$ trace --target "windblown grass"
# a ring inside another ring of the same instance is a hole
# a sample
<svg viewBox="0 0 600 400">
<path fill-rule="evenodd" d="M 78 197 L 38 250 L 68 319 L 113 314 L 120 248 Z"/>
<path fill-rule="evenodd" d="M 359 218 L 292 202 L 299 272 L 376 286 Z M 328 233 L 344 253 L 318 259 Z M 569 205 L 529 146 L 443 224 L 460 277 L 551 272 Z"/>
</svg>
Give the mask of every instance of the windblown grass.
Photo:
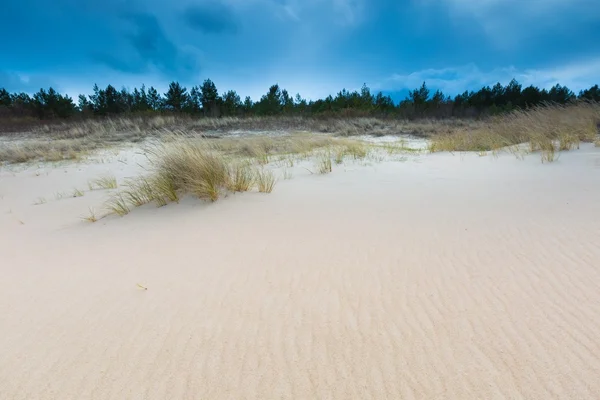
<svg viewBox="0 0 600 400">
<path fill-rule="evenodd" d="M 169 142 L 159 144 L 150 149 L 150 161 L 157 173 L 164 179 L 168 180 L 173 190 L 193 194 L 201 199 L 216 201 L 229 186 L 229 165 L 223 156 L 209 149 L 202 140 L 183 137 L 178 137 Z"/>
<path fill-rule="evenodd" d="M 445 151 L 498 151 L 504 149 L 514 151 L 515 146 L 529 142 L 530 151 L 535 152 L 540 151 L 543 162 L 552 162 L 556 157 L 556 151 L 565 151 L 578 148 L 580 142 L 593 142 L 598 134 L 598 127 L 600 123 L 600 104 L 594 103 L 577 103 L 568 105 L 547 105 L 525 110 L 518 110 L 506 115 L 491 119 L 486 125 L 474 130 L 463 130 L 448 134 L 437 134 L 432 137 L 429 147 L 430 152 Z"/>
<path fill-rule="evenodd" d="M 208 148 L 228 156 L 241 157 L 256 159 L 260 165 L 264 165 L 268 164 L 273 156 L 277 155 L 282 156 L 294 154 L 307 154 L 320 148 L 326 147 L 331 145 L 335 142 L 335 138 L 323 135 L 295 133 L 293 134 L 274 136 L 252 136 L 216 139 L 205 141 Z M 293 160 L 291 160 L 291 163 L 293 167 Z"/>
<path fill-rule="evenodd" d="M 323 153 L 316 159 L 317 165 L 317 169 L 320 174 L 326 174 L 332 172 L 332 164 L 331 155 L 330 151 L 328 151 Z"/>
<path fill-rule="evenodd" d="M 188 194 L 210 202 L 216 201 L 226 193 L 250 191 L 257 185 L 259 192 L 271 192 L 275 183 L 274 175 L 266 169 L 255 172 L 249 161 L 224 155 L 218 151 L 205 139 L 175 135 L 164 141 L 156 142 L 146 150 L 150 166 L 150 175 L 126 179 L 123 185 L 123 189 L 109 200 L 107 207 L 113 212 L 121 216 L 129 213 L 132 207 L 137 207 L 153 202 L 160 206 L 179 201 L 180 197 Z"/>
<path fill-rule="evenodd" d="M 106 204 L 108 210 L 120 216 L 123 216 L 129 213 L 131 210 L 130 206 L 127 201 L 123 193 L 116 193 Z"/>
<path fill-rule="evenodd" d="M 364 159 L 368 154 L 369 150 L 368 146 L 364 143 L 360 142 L 346 142 L 345 145 L 345 150 L 344 150 L 346 154 L 352 156 L 355 160 L 360 159 Z"/>
<path fill-rule="evenodd" d="M 117 179 L 113 175 L 107 174 L 91 181 L 88 184 L 91 190 L 98 189 L 103 189 L 107 190 L 112 189 L 116 189 L 118 186 Z"/>
<path fill-rule="evenodd" d="M 255 175 L 254 173 L 247 163 L 236 163 L 231 166 L 230 173 L 228 189 L 235 192 L 245 192 L 251 190 L 254 184 L 255 180 Z"/>
<path fill-rule="evenodd" d="M 49 162 L 54 162 L 66 160 L 75 160 L 79 159 L 88 152 L 91 146 L 79 140 L 44 140 L 38 139 L 34 140 L 26 139 L 25 140 L 9 141 L 0 144 L 0 163 L 14 164 L 34 161 Z"/>
<path fill-rule="evenodd" d="M 256 174 L 256 179 L 257 185 L 259 192 L 264 193 L 271 193 L 275 185 L 276 181 L 274 174 L 270 171 L 265 169 L 259 169 Z"/>
<path fill-rule="evenodd" d="M 86 216 L 82 216 L 81 218 L 86 221 L 93 223 L 98 221 L 98 217 L 95 211 L 91 206 L 89 209 L 89 214 Z"/>
</svg>

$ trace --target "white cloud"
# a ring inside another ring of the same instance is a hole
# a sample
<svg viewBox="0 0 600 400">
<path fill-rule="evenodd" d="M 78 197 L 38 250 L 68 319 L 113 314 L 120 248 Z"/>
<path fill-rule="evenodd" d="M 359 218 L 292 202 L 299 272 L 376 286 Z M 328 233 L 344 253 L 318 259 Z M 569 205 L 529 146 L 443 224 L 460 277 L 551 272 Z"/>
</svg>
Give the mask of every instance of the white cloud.
<svg viewBox="0 0 600 400">
<path fill-rule="evenodd" d="M 390 90 L 413 89 L 418 87 L 425 81 L 429 87 L 439 89 L 448 94 L 457 94 L 467 90 L 476 90 L 487 85 L 491 86 L 498 82 L 505 85 L 513 78 L 520 82 L 524 87 L 532 85 L 542 88 L 550 88 L 558 83 L 576 92 L 600 82 L 600 58 L 595 58 L 574 63 L 538 69 L 531 69 L 519 70 L 512 66 L 494 69 L 489 71 L 483 71 L 473 64 L 468 64 L 463 66 L 438 69 L 428 69 L 406 74 L 395 74 L 378 86 Z"/>
</svg>

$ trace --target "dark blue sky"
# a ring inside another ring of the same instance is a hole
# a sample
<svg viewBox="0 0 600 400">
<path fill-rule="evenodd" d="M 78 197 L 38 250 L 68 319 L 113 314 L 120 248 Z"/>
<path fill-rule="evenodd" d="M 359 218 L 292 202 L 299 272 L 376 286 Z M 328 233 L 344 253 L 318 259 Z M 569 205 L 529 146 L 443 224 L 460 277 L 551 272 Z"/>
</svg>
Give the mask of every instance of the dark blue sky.
<svg viewBox="0 0 600 400">
<path fill-rule="evenodd" d="M 309 99 L 334 93 L 343 88 L 357 89 L 365 83 L 375 90 L 404 93 L 426 81 L 431 88 L 439 88 L 450 94 L 516 78 L 523 83 L 549 87 L 559 82 L 577 90 L 600 82 L 600 0 L 194 0 L 101 0 L 0 0 L 0 86 L 12 91 L 35 91 L 51 85 L 72 95 L 90 92 L 93 84 L 133 87 L 145 83 L 164 91 L 170 80 L 178 80 L 189 87 L 211 77 L 221 92 L 234 88 L 242 96 L 249 95 L 256 99 L 274 82 Z"/>
</svg>

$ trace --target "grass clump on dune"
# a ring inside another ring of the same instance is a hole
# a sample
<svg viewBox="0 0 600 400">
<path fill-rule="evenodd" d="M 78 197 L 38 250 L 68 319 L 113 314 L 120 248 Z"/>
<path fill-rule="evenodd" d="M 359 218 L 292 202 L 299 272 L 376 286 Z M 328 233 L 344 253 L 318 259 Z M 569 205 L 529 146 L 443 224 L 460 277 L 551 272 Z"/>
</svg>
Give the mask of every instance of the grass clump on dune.
<svg viewBox="0 0 600 400">
<path fill-rule="evenodd" d="M 255 180 L 255 176 L 252 170 L 247 163 L 237 163 L 231 166 L 229 183 L 228 189 L 234 192 L 243 192 L 251 190 L 254 184 Z"/>
<path fill-rule="evenodd" d="M 262 169 L 257 171 L 256 175 L 256 179 L 257 185 L 259 192 L 264 193 L 271 193 L 275 185 L 276 180 L 274 175 L 271 171 Z"/>
<path fill-rule="evenodd" d="M 216 201 L 228 187 L 229 181 L 229 166 L 225 158 L 207 147 L 202 140 L 181 137 L 177 137 L 168 143 L 155 145 L 150 152 L 150 161 L 157 174 L 170 183 L 171 187 L 177 192 L 190 193 L 201 199 Z"/>
<path fill-rule="evenodd" d="M 321 174 L 326 174 L 332 172 L 332 163 L 330 150 L 320 155 L 316 160 L 318 171 Z"/>
<path fill-rule="evenodd" d="M 107 204 L 108 208 L 118 215 L 126 215 L 131 208 L 154 202 L 160 207 L 170 202 L 178 202 L 181 196 L 191 194 L 200 199 L 212 202 L 216 201 L 226 193 L 251 191 L 256 185 L 260 192 L 271 193 L 275 183 L 274 175 L 269 171 L 255 172 L 248 162 L 230 158 L 215 150 L 205 139 L 193 138 L 178 135 L 170 137 L 165 141 L 156 143 L 149 148 L 147 154 L 150 164 L 151 173 L 147 176 L 127 179 L 123 185 L 124 189 L 115 195 Z"/>
<path fill-rule="evenodd" d="M 593 142 L 597 136 L 600 119 L 600 104 L 594 103 L 579 103 L 567 105 L 549 105 L 537 107 L 527 110 L 518 110 L 508 114 L 491 119 L 485 126 L 481 126 L 474 130 L 460 130 L 447 134 L 437 134 L 432 136 L 429 148 L 430 152 L 445 151 L 495 151 L 506 148 L 514 152 L 514 146 L 527 143 L 531 152 L 540 151 L 543 162 L 550 162 L 554 160 L 556 151 L 565 151 L 578 148 L 580 142 Z"/>
<path fill-rule="evenodd" d="M 118 187 L 117 178 L 112 175 L 107 174 L 96 179 L 91 181 L 88 183 L 90 190 L 99 189 L 104 189 L 106 190 L 111 189 L 115 189 Z"/>
</svg>

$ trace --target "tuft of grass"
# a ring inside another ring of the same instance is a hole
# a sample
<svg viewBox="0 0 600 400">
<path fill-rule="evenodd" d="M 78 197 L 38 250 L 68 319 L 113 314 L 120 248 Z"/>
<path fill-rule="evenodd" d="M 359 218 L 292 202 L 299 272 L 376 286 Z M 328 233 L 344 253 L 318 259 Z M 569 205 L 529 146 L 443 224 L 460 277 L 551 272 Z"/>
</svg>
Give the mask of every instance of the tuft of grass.
<svg viewBox="0 0 600 400">
<path fill-rule="evenodd" d="M 322 174 L 326 174 L 332 172 L 332 167 L 331 154 L 332 153 L 328 152 L 320 155 L 317 160 L 317 168 L 319 173 Z"/>
<path fill-rule="evenodd" d="M 228 189 L 234 192 L 245 192 L 251 190 L 254 184 L 255 179 L 255 175 L 248 165 L 241 163 L 237 163 L 231 167 L 230 172 L 230 176 L 228 185 Z"/>
<path fill-rule="evenodd" d="M 358 142 L 350 142 L 346 144 L 345 149 L 345 153 L 352 156 L 355 160 L 359 159 L 363 159 L 367 156 L 368 152 L 368 149 L 366 145 L 362 143 Z"/>
<path fill-rule="evenodd" d="M 559 151 L 566 151 L 571 150 L 576 148 L 579 149 L 580 145 L 580 138 L 576 134 L 564 132 L 561 132 L 558 137 L 559 145 Z"/>
<path fill-rule="evenodd" d="M 89 215 L 81 217 L 84 220 L 93 223 L 97 221 L 98 219 L 94 209 L 91 206 L 89 209 Z"/>
<path fill-rule="evenodd" d="M 117 179 L 112 175 L 105 175 L 89 182 L 88 183 L 89 187 L 93 190 L 96 188 L 104 189 L 108 190 L 109 189 L 116 189 L 118 186 Z"/>
<path fill-rule="evenodd" d="M 38 205 L 45 204 L 47 202 L 45 198 L 43 197 L 39 197 L 34 203 L 34 205 Z"/>
<path fill-rule="evenodd" d="M 159 207 L 164 206 L 169 202 L 179 202 L 179 196 L 177 192 L 177 189 L 172 181 L 165 174 L 159 173 L 150 178 L 150 185 L 152 186 L 154 194 L 154 200 Z"/>
<path fill-rule="evenodd" d="M 131 210 L 123 194 L 121 193 L 117 193 L 106 203 L 108 210 L 120 216 L 127 215 Z"/>
<path fill-rule="evenodd" d="M 157 145 L 149 151 L 149 158 L 160 179 L 167 182 L 173 192 L 181 191 L 195 194 L 198 198 L 212 201 L 216 201 L 224 190 L 229 186 L 230 177 L 229 166 L 224 157 L 209 149 L 203 141 L 179 136 L 175 136 L 171 141 Z"/>
<path fill-rule="evenodd" d="M 293 178 L 293 173 L 286 168 L 285 168 L 283 172 L 283 177 L 285 180 L 289 180 Z"/>
<path fill-rule="evenodd" d="M 130 204 L 136 207 L 152 202 L 156 197 L 155 191 L 149 181 L 144 177 L 140 177 L 133 179 L 129 179 L 124 183 L 125 188 L 121 193 L 125 200 Z"/>
<path fill-rule="evenodd" d="M 342 164 L 344 159 L 345 154 L 345 150 L 343 149 L 339 149 L 336 151 L 335 158 L 335 163 L 338 165 Z"/>
<path fill-rule="evenodd" d="M 75 188 L 72 194 L 72 197 L 80 197 L 84 196 L 84 192 L 76 188 Z"/>
<path fill-rule="evenodd" d="M 263 169 L 256 171 L 256 181 L 258 188 L 259 192 L 264 193 L 271 193 L 275 185 L 276 180 L 275 177 L 271 171 Z"/>
<path fill-rule="evenodd" d="M 262 166 L 269 164 L 270 161 L 269 156 L 267 153 L 263 153 L 256 157 L 259 164 L 260 165 L 264 165 Z"/>
</svg>

